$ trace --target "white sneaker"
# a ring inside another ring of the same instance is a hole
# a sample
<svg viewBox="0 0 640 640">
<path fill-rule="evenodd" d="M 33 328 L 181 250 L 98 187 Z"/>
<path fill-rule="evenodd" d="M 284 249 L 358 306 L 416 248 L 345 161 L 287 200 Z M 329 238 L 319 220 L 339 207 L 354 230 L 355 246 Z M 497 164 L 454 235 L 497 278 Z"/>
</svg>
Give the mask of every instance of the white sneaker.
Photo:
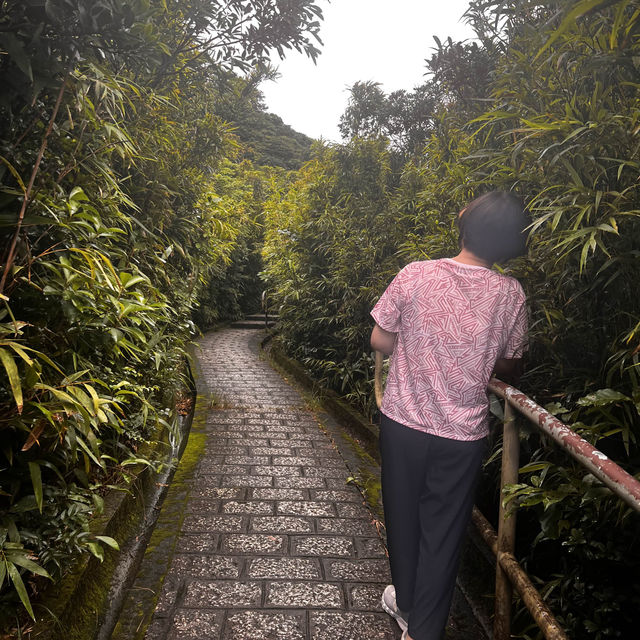
<svg viewBox="0 0 640 640">
<path fill-rule="evenodd" d="M 394 618 L 399 626 L 403 631 L 402 640 L 406 639 L 408 624 L 397 607 L 395 587 L 392 585 L 388 585 L 385 589 L 382 595 L 381 602 L 382 609 L 388 614 Z"/>
</svg>

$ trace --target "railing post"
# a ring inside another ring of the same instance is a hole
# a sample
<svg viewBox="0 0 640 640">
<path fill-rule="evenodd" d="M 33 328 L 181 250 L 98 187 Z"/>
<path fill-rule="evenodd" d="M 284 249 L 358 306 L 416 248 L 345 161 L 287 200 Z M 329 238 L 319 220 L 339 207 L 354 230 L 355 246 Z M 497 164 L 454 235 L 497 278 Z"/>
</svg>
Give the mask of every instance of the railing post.
<svg viewBox="0 0 640 640">
<path fill-rule="evenodd" d="M 264 289 L 261 295 L 261 305 L 263 312 L 264 310 L 265 324 L 265 328 L 268 329 L 269 327 L 268 318 L 268 314 L 269 316 L 268 310 L 267 291 L 265 290 Z"/>
<path fill-rule="evenodd" d="M 504 421 L 499 513 L 497 548 L 495 608 L 494 623 L 494 640 L 509 640 L 510 636 L 512 597 L 512 584 L 500 564 L 500 557 L 503 552 L 514 553 L 516 528 L 516 516 L 514 512 L 505 519 L 506 510 L 503 506 L 503 490 L 506 484 L 515 484 L 518 480 L 519 458 L 519 431 L 515 418 L 514 410 L 508 401 L 504 403 Z"/>
</svg>

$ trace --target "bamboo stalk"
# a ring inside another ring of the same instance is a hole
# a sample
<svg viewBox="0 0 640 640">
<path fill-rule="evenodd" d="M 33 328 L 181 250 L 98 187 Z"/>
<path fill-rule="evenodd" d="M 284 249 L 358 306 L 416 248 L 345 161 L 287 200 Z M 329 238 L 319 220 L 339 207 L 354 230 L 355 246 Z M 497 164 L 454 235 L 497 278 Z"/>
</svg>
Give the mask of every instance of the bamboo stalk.
<svg viewBox="0 0 640 640">
<path fill-rule="evenodd" d="M 65 90 L 67 80 L 66 76 L 60 87 L 54 107 L 46 130 L 26 189 L 24 193 L 24 199 L 19 213 L 15 231 L 8 252 L 6 261 L 0 281 L 0 294 L 3 298 L 8 299 L 4 294 L 4 292 L 9 272 L 13 266 L 17 242 L 38 171 L 47 146 L 48 140 L 53 128 Z"/>
</svg>

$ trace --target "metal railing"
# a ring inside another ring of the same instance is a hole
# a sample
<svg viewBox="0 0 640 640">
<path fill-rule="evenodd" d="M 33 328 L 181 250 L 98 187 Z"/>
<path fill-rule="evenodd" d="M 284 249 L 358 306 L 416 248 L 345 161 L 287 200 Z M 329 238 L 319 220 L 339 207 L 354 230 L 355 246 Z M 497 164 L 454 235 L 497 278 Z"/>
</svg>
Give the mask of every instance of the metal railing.
<svg viewBox="0 0 640 640">
<path fill-rule="evenodd" d="M 541 431 L 552 439 L 614 493 L 634 509 L 640 513 L 640 482 L 577 434 L 566 425 L 519 390 L 493 377 L 488 386 L 488 390 L 504 401 L 503 442 L 500 490 L 502 495 L 506 485 L 517 483 L 519 470 L 519 430 L 516 418 L 516 412 L 525 417 Z M 514 512 L 508 514 L 501 499 L 499 509 L 498 534 L 475 506 L 472 519 L 479 532 L 496 557 L 496 578 L 493 640 L 509 640 L 510 635 L 513 588 L 517 591 L 547 640 L 569 640 L 567 636 L 519 563 L 514 555 L 516 531 L 516 516 Z M 375 368 L 375 391 L 377 406 L 381 406 L 383 388 L 382 375 L 384 355 L 376 351 Z"/>
<path fill-rule="evenodd" d="M 269 328 L 269 305 L 268 294 L 266 290 L 263 290 L 261 296 L 261 308 L 263 312 L 264 316 L 265 328 Z"/>
<path fill-rule="evenodd" d="M 261 310 L 264 316 L 265 329 L 269 329 L 278 319 L 280 310 L 279 308 L 276 314 L 271 312 L 271 303 L 268 290 L 263 290 L 261 297 Z"/>
</svg>

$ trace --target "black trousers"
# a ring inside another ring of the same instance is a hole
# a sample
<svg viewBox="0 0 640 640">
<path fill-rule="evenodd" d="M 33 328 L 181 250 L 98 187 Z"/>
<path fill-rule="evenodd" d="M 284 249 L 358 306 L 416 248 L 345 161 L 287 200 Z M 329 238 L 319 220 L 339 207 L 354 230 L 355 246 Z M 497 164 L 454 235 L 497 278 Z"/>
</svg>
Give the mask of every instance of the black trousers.
<svg viewBox="0 0 640 640">
<path fill-rule="evenodd" d="M 447 621 L 455 584 L 461 545 L 471 514 L 479 472 L 486 449 L 486 439 L 474 441 L 459 441 L 431 435 L 405 426 L 381 415 L 380 439 L 382 492 L 392 579 L 396 590 L 397 605 L 402 611 L 409 612 L 409 633 L 414 640 L 441 640 Z"/>
</svg>

